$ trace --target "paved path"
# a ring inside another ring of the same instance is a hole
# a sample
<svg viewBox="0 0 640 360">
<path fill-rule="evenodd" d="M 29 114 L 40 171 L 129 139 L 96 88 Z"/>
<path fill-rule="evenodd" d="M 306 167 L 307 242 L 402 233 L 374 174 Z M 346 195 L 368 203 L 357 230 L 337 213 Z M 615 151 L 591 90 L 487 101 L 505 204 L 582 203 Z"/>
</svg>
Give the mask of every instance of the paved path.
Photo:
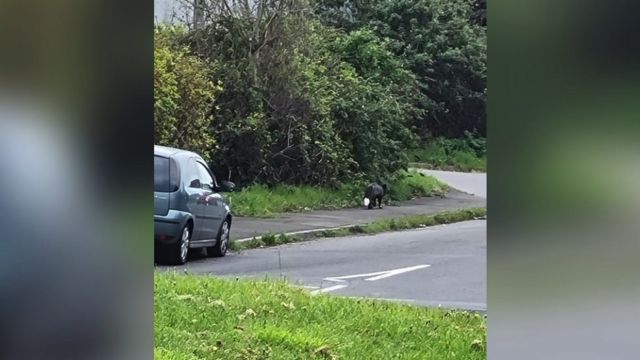
<svg viewBox="0 0 640 360">
<path fill-rule="evenodd" d="M 275 218 L 236 217 L 233 221 L 231 235 L 231 239 L 240 239 L 249 238 L 267 233 L 284 233 L 354 225 L 366 224 L 378 219 L 399 217 L 418 214 L 431 214 L 443 211 L 486 206 L 486 199 L 470 195 L 453 189 L 443 198 L 438 197 L 422 198 L 397 203 L 393 206 L 386 206 L 382 209 L 376 209 L 368 210 L 364 208 L 358 208 L 335 210 L 324 210 L 299 213 L 284 213 Z"/>
<path fill-rule="evenodd" d="M 434 170 L 420 169 L 416 169 L 427 175 L 433 176 L 445 183 L 458 190 L 487 199 L 487 186 L 486 173 L 468 173 Z"/>
<path fill-rule="evenodd" d="M 352 297 L 364 297 L 394 300 L 418 305 L 447 307 L 486 311 L 486 221 L 480 220 L 408 231 L 387 233 L 370 236 L 355 236 L 329 239 L 230 253 L 225 258 L 213 259 L 195 259 L 177 271 L 233 277 L 278 278 L 283 277 L 312 291 Z"/>
</svg>

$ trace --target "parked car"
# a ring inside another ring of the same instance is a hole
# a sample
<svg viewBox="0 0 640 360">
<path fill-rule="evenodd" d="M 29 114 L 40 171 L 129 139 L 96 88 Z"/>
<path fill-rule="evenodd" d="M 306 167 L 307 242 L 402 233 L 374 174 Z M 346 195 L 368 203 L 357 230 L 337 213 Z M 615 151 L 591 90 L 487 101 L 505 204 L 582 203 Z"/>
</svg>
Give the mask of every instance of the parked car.
<svg viewBox="0 0 640 360">
<path fill-rule="evenodd" d="M 235 185 L 226 181 L 219 183 L 202 157 L 193 152 L 156 145 L 154 149 L 154 230 L 156 262 L 171 264 L 185 264 L 189 249 L 198 248 L 205 248 L 208 256 L 223 257 L 227 252 L 232 221 L 232 215 L 222 193 L 232 191 Z"/>
</svg>

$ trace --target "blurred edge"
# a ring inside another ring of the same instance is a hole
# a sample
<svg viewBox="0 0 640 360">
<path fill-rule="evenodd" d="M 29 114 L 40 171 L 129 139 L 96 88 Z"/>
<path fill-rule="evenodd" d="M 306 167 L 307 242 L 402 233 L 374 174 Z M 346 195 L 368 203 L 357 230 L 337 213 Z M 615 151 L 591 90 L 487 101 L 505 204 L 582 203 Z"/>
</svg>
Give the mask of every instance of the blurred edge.
<svg viewBox="0 0 640 360">
<path fill-rule="evenodd" d="M 152 327 L 151 164 L 147 159 L 152 147 L 152 2 L 4 0 L 0 4 L 0 148 L 0 225 L 4 231 L 0 245 L 0 316 L 3 320 L 0 344 L 0 359 L 139 359 L 152 357 Z M 489 3 L 489 159 L 489 336 L 488 359 L 633 359 L 638 311 L 638 222 L 633 219 L 638 207 L 638 83 L 637 22 L 631 19 L 638 5 L 631 2 L 496 0 Z"/>
<path fill-rule="evenodd" d="M 153 357 L 153 265 L 151 207 L 151 162 L 153 119 L 152 59 L 153 53 L 153 1 L 1 0 L 0 5 L 0 176 L 0 268 L 0 359 L 140 359 Z"/>
<path fill-rule="evenodd" d="M 488 359 L 636 359 L 637 321 L 640 317 L 638 279 L 640 247 L 637 215 L 640 202 L 640 167 L 638 94 L 640 89 L 639 44 L 635 39 L 639 24 L 634 18 L 638 4 L 628 1 L 517 1 L 495 0 L 489 3 L 489 204 L 488 295 L 489 311 L 488 334 Z"/>
</svg>

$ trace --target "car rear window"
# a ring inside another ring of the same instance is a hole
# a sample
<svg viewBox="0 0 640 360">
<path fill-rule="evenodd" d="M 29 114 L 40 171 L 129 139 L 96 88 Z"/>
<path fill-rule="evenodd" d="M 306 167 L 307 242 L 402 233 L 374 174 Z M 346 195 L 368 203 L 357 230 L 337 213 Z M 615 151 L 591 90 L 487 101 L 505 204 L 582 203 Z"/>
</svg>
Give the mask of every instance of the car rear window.
<svg viewBox="0 0 640 360">
<path fill-rule="evenodd" d="M 159 156 L 154 156 L 154 192 L 169 192 L 174 191 L 174 187 L 171 180 L 171 171 L 170 160 L 167 158 Z"/>
</svg>

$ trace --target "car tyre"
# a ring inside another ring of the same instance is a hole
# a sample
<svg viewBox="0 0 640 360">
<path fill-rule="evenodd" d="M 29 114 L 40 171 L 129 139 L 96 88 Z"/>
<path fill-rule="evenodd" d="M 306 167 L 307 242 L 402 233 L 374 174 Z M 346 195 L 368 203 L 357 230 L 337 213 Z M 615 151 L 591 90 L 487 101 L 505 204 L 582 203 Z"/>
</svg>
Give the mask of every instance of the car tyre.
<svg viewBox="0 0 640 360">
<path fill-rule="evenodd" d="M 163 246 L 163 258 L 164 262 L 170 265 L 184 265 L 187 261 L 190 243 L 190 240 L 192 235 L 190 226 L 187 224 L 183 227 L 178 239 L 175 244 L 172 244 L 167 246 Z"/>
<path fill-rule="evenodd" d="M 217 241 L 215 245 L 207 248 L 207 255 L 211 257 L 223 257 L 225 256 L 229 246 L 229 237 L 231 225 L 229 220 L 227 217 L 221 225 L 219 231 L 217 238 Z"/>
</svg>

